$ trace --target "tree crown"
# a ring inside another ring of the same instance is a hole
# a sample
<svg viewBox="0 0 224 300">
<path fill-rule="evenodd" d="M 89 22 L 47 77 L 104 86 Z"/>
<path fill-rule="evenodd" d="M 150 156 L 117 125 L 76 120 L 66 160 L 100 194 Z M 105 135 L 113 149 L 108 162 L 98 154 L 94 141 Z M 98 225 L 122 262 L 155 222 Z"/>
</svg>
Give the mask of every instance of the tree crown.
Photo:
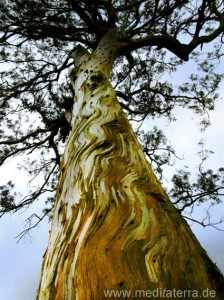
<svg viewBox="0 0 224 300">
<path fill-rule="evenodd" d="M 73 101 L 73 91 L 68 79 L 68 70 L 74 65 L 71 55 L 79 44 L 83 46 L 91 52 L 96 49 L 100 41 L 110 28 L 116 28 L 119 40 L 122 44 L 111 77 L 121 104 L 130 119 L 144 120 L 148 117 L 165 116 L 172 119 L 173 109 L 177 106 L 189 108 L 202 115 L 213 109 L 217 94 L 217 87 L 223 76 L 214 70 L 222 55 L 222 48 L 224 28 L 224 8 L 223 1 L 208 0 L 194 1 L 181 0 L 177 1 L 158 0 L 152 1 L 137 0 L 133 1 L 114 1 L 98 0 L 94 1 L 66 0 L 23 1 L 0 0 L 0 24 L 1 62 L 3 69 L 0 74 L 1 121 L 0 142 L 2 146 L 0 164 L 17 155 L 35 153 L 36 159 L 27 160 L 27 168 L 31 176 L 35 177 L 43 171 L 44 177 L 43 183 L 17 204 L 10 193 L 13 184 L 10 182 L 2 187 L 1 206 L 1 214 L 11 211 L 15 211 L 33 202 L 45 192 L 53 192 L 56 186 L 58 170 L 63 144 L 71 128 L 65 117 L 71 109 Z M 172 148 L 166 145 L 166 139 L 160 130 L 156 129 L 148 133 L 138 132 L 144 149 L 160 174 L 162 170 L 162 165 L 169 163 L 170 155 L 174 152 Z M 188 82 L 175 86 L 168 78 L 189 58 L 196 59 L 201 74 L 192 74 Z M 213 178 L 213 187 L 208 194 L 216 192 L 218 197 L 223 185 L 216 187 L 221 177 L 201 173 L 200 181 Z M 183 174 L 182 182 L 178 176 L 173 179 L 176 186 L 178 185 L 181 202 L 187 194 L 186 187 L 187 174 Z M 156 149 L 165 144 L 167 151 L 163 156 L 156 155 Z M 212 43 L 214 48 L 204 52 L 207 43 Z M 204 125 L 207 125 L 207 120 L 203 119 Z M 50 196 L 49 201 L 53 201 Z"/>
</svg>

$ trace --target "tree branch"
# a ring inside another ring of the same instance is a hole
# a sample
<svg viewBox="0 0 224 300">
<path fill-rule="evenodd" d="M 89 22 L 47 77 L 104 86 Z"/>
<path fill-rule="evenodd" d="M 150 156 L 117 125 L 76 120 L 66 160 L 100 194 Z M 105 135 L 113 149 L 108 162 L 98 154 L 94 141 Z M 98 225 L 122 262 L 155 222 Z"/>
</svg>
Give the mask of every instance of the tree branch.
<svg viewBox="0 0 224 300">
<path fill-rule="evenodd" d="M 220 23 L 219 27 L 215 30 L 209 35 L 202 36 L 193 38 L 191 42 L 187 45 L 185 46 L 185 50 L 188 54 L 188 55 L 198 46 L 203 44 L 204 43 L 208 43 L 212 41 L 216 38 L 221 34 L 224 33 L 224 17 L 220 22 Z"/>
<path fill-rule="evenodd" d="M 160 35 L 156 36 L 149 36 L 141 38 L 131 41 L 128 43 L 121 49 L 120 53 L 122 54 L 133 51 L 146 46 L 156 46 L 159 48 L 157 49 L 165 48 L 167 49 L 183 60 L 188 61 L 189 59 L 189 54 L 187 50 L 186 45 L 181 43 L 176 39 L 170 35 Z"/>
<path fill-rule="evenodd" d="M 224 229 L 221 229 L 216 226 L 217 225 L 223 223 L 224 219 L 221 219 L 219 222 L 215 223 L 210 223 L 206 224 L 202 221 L 199 221 L 197 220 L 183 215 L 184 218 L 200 225 L 204 227 L 212 227 L 220 231 L 224 231 Z"/>
<path fill-rule="evenodd" d="M 88 27 L 93 29 L 96 34 L 99 30 L 99 28 L 96 24 L 89 16 L 83 8 L 77 2 L 79 1 L 71 0 L 66 0 L 70 5 L 72 8 L 78 15 L 86 24 Z"/>
<path fill-rule="evenodd" d="M 45 129 L 38 129 L 24 136 L 19 139 L 15 140 L 6 140 L 0 141 L 0 145 L 3 144 L 11 145 L 16 144 L 22 143 L 23 142 L 29 138 L 31 137 L 35 137 L 37 134 L 41 133 L 45 133 L 52 130 L 49 128 Z"/>
</svg>

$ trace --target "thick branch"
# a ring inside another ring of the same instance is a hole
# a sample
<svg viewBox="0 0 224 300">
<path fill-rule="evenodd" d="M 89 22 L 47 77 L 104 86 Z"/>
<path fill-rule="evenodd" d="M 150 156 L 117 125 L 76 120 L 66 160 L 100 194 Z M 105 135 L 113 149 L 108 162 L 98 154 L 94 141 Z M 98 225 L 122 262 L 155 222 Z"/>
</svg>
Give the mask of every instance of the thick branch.
<svg viewBox="0 0 224 300">
<path fill-rule="evenodd" d="M 189 56 L 196 47 L 204 43 L 208 43 L 212 41 L 224 32 L 224 16 L 220 20 L 220 24 L 218 28 L 214 30 L 211 34 L 197 37 L 197 35 L 193 38 L 189 44 L 184 44 L 175 38 L 170 35 L 161 35 L 149 36 L 141 38 L 131 41 L 124 46 L 121 51 L 121 54 L 133 51 L 146 46 L 157 46 L 158 49 L 165 48 L 170 51 L 178 57 L 185 61 L 189 61 Z"/>
<path fill-rule="evenodd" d="M 198 46 L 203 44 L 204 43 L 208 43 L 212 41 L 216 38 L 221 34 L 224 33 L 224 17 L 222 21 L 221 19 L 220 25 L 217 29 L 213 31 L 210 35 L 197 37 L 192 39 L 192 40 L 186 47 L 186 51 L 188 54 L 188 55 Z"/>
<path fill-rule="evenodd" d="M 99 29 L 97 25 L 93 21 L 82 7 L 78 3 L 78 1 L 72 0 L 67 0 L 67 1 L 71 6 L 72 8 L 78 15 L 86 24 L 90 28 L 91 28 L 96 32 L 98 32 Z"/>
<path fill-rule="evenodd" d="M 121 53 L 130 52 L 146 46 L 157 46 L 159 49 L 164 48 L 168 49 L 170 51 L 180 58 L 186 61 L 188 61 L 189 57 L 188 58 L 189 54 L 188 52 L 185 44 L 181 44 L 178 40 L 169 35 L 160 35 L 156 36 L 150 36 L 137 39 L 132 41 L 122 48 Z"/>
</svg>

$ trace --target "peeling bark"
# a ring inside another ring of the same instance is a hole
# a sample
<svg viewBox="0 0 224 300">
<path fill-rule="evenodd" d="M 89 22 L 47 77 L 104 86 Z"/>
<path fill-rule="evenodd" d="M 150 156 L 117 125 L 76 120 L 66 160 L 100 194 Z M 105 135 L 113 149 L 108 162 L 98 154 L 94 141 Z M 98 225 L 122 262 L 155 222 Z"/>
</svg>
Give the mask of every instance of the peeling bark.
<svg viewBox="0 0 224 300">
<path fill-rule="evenodd" d="M 37 300 L 105 299 L 104 290 L 153 290 L 160 288 L 186 290 L 215 290 L 217 294 L 216 299 L 223 299 L 223 278 L 216 266 L 210 260 L 198 242 L 185 221 L 173 206 L 154 174 L 117 99 L 115 92 L 109 80 L 109 74 L 120 46 L 112 30 L 102 41 L 93 53 L 85 53 L 70 75 L 75 93 L 72 128 L 62 160 L 60 177 L 49 242 L 43 263 L 40 286 Z"/>
</svg>

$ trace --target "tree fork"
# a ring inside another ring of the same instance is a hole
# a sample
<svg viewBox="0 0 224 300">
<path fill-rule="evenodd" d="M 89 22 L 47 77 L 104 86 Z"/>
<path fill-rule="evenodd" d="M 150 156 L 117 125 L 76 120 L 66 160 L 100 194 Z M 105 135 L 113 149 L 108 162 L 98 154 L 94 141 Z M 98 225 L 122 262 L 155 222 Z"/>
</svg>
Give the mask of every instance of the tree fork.
<svg viewBox="0 0 224 300">
<path fill-rule="evenodd" d="M 134 292 L 138 290 L 174 289 L 183 290 L 197 290 L 199 293 L 207 289 L 216 291 L 216 299 L 224 299 L 223 289 L 224 283 L 223 277 L 202 248 L 187 224 L 175 208 L 162 188 L 151 168 L 118 101 L 116 94 L 109 80 L 109 75 L 120 46 L 113 29 L 103 38 L 98 47 L 93 53 L 84 52 L 70 76 L 75 93 L 72 128 L 61 163 L 61 173 L 58 186 L 49 242 L 44 258 L 39 290 L 37 300 L 105 299 L 105 290 L 126 290 Z"/>
</svg>

